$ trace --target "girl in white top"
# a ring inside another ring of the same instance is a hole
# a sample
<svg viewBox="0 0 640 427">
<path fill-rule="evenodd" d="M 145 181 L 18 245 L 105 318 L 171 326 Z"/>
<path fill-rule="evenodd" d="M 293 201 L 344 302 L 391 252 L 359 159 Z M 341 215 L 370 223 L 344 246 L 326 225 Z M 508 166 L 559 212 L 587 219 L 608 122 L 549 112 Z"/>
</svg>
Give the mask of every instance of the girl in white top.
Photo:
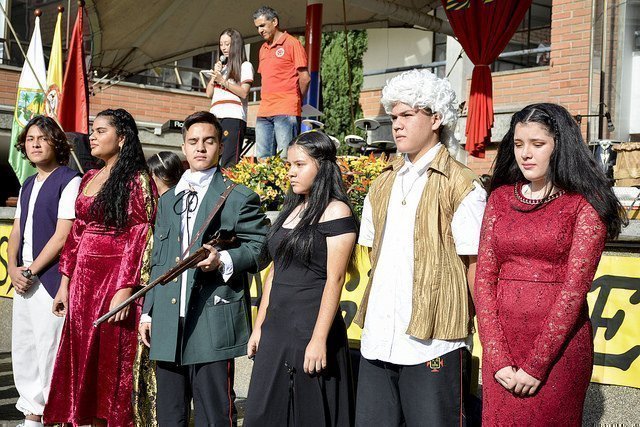
<svg viewBox="0 0 640 427">
<path fill-rule="evenodd" d="M 246 124 L 248 97 L 253 80 L 254 72 L 252 64 L 246 60 L 243 38 L 239 32 L 232 28 L 228 28 L 221 32 L 219 43 L 220 49 L 222 54 L 219 61 L 215 64 L 212 76 L 206 88 L 206 95 L 212 98 L 210 111 L 219 119 L 223 129 L 222 142 L 223 149 L 220 160 L 220 165 L 226 168 L 235 165 L 239 160 Z"/>
</svg>

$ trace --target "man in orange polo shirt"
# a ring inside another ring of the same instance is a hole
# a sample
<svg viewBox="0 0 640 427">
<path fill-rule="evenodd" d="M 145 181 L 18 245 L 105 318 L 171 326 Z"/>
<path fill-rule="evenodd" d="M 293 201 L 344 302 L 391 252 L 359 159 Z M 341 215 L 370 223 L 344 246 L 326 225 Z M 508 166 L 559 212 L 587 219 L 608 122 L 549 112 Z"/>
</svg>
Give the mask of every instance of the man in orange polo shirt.
<svg viewBox="0 0 640 427">
<path fill-rule="evenodd" d="M 307 67 L 307 58 L 305 50 L 300 41 L 279 28 L 279 20 L 277 12 L 268 6 L 262 6 L 253 15 L 254 23 L 259 33 L 265 41 L 260 50 L 258 71 L 262 77 L 261 100 L 257 115 L 256 130 L 256 154 L 259 159 L 273 156 L 279 153 L 281 157 L 286 158 L 288 143 L 299 134 L 301 118 L 301 104 L 309 86 L 310 76 Z"/>
</svg>

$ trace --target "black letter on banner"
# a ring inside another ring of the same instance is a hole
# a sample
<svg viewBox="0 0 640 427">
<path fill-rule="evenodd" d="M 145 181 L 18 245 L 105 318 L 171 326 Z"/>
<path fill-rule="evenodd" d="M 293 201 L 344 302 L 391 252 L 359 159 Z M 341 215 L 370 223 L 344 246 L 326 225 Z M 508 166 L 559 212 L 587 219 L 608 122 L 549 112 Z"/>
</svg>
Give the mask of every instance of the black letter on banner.
<svg viewBox="0 0 640 427">
<path fill-rule="evenodd" d="M 598 328 L 605 328 L 605 332 L 604 336 L 607 341 L 612 339 L 617 333 L 624 321 L 625 315 L 624 310 L 618 310 L 612 318 L 604 318 L 602 315 L 610 294 L 613 289 L 623 289 L 636 291 L 631 296 L 629 300 L 631 304 L 636 305 L 640 303 L 640 279 L 636 278 L 606 275 L 600 277 L 592 283 L 591 292 L 601 288 L 594 306 L 591 318 L 594 339 Z M 640 345 L 635 345 L 627 351 L 621 354 L 594 353 L 594 364 L 597 365 L 618 368 L 622 370 L 627 370 L 631 365 L 640 355 Z"/>
<path fill-rule="evenodd" d="M 3 266 L 5 270 L 6 273 L 4 277 L 0 279 L 0 287 L 5 285 L 6 284 L 9 277 L 8 272 L 8 260 L 1 257 L 0 258 L 0 262 Z M 8 245 L 8 239 L 6 236 L 2 236 L 1 238 L 0 236 L 0 248 L 5 247 L 3 246 Z M 10 285 L 5 294 L 6 295 L 8 295 L 13 288 L 13 284 L 10 284 Z"/>
<path fill-rule="evenodd" d="M 344 313 L 344 319 L 347 329 L 349 328 L 356 314 L 357 310 L 357 306 L 355 302 L 349 301 L 340 301 L 340 308 Z"/>
</svg>

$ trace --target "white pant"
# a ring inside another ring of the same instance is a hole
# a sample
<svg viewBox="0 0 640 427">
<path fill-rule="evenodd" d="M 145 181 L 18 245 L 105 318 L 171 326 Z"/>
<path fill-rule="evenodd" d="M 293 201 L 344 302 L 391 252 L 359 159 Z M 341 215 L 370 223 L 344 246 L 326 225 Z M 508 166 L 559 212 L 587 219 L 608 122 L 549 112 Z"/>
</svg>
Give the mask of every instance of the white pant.
<svg viewBox="0 0 640 427">
<path fill-rule="evenodd" d="M 42 415 L 48 396 L 54 364 L 60 340 L 64 318 L 55 316 L 52 312 L 53 299 L 37 279 L 34 284 L 25 295 L 21 295 L 15 292 L 13 302 L 12 331 L 12 358 L 14 381 L 19 397 L 15 407 L 26 415 Z"/>
</svg>

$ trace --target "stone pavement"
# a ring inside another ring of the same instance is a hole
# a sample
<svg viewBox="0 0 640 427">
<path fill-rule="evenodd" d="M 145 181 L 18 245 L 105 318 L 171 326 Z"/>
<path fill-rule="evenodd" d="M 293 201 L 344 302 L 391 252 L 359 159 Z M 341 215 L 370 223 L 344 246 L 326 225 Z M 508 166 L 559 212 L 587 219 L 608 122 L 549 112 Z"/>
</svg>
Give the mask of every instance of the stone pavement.
<svg viewBox="0 0 640 427">
<path fill-rule="evenodd" d="M 18 395 L 14 385 L 11 364 L 11 357 L 10 353 L 0 353 L 0 427 L 13 427 L 20 423 L 23 417 L 21 413 L 16 410 L 15 405 Z"/>
<path fill-rule="evenodd" d="M 603 385 L 592 383 L 588 391 L 583 421 L 583 426 L 602 426 L 606 425 L 627 426 L 640 426 L 640 389 Z M 0 427 L 14 427 L 21 421 L 22 415 L 14 408 L 18 395 L 13 383 L 10 353 L 0 353 Z M 244 412 L 244 403 L 247 393 L 253 363 L 245 357 L 236 359 L 235 387 L 237 398 L 237 404 L 239 412 L 239 425 L 242 425 L 242 416 Z"/>
</svg>

